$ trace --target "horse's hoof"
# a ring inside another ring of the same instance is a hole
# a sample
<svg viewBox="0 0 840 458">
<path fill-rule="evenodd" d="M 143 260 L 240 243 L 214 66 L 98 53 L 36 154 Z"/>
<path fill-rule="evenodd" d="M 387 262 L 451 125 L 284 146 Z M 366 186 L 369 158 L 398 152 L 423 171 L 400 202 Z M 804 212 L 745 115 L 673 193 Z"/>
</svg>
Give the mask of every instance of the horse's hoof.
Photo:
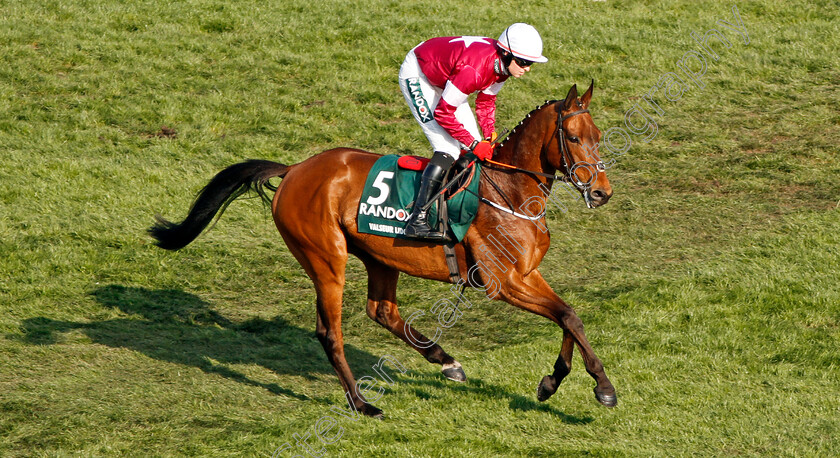
<svg viewBox="0 0 840 458">
<path fill-rule="evenodd" d="M 552 376 L 545 376 L 541 381 L 538 386 L 537 391 L 537 397 L 540 402 L 543 402 L 547 400 L 556 392 L 558 385 L 555 380 Z"/>
<path fill-rule="evenodd" d="M 442 372 L 445 377 L 450 380 L 458 382 L 466 382 L 466 376 L 463 370 L 461 365 L 456 361 L 453 363 L 443 365 Z"/>
<path fill-rule="evenodd" d="M 605 394 L 599 393 L 597 387 L 593 390 L 597 400 L 602 404 L 607 407 L 615 407 L 617 404 L 617 397 L 615 393 L 611 394 Z"/>
<path fill-rule="evenodd" d="M 380 419 L 380 420 L 384 419 L 384 413 L 379 409 L 369 404 L 365 404 L 362 408 L 358 409 L 365 415 L 376 419 Z"/>
</svg>

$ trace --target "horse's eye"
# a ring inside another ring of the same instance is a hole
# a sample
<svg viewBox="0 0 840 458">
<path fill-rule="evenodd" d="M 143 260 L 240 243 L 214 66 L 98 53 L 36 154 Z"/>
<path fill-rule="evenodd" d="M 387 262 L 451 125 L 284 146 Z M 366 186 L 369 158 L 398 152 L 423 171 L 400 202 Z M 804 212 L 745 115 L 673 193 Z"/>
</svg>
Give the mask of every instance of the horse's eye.
<svg viewBox="0 0 840 458">
<path fill-rule="evenodd" d="M 571 136 L 570 135 L 569 140 L 574 143 L 579 143 L 579 138 L 575 136 Z"/>
</svg>

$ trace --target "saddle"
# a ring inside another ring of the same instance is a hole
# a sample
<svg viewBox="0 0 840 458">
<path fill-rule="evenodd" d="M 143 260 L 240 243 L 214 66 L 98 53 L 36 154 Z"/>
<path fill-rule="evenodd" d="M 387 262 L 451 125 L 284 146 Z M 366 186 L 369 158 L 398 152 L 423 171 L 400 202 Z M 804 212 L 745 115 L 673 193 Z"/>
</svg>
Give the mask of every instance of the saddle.
<svg viewBox="0 0 840 458">
<path fill-rule="evenodd" d="M 475 156 L 463 156 L 454 162 L 443 178 L 440 190 L 443 192 L 442 196 L 446 200 L 450 199 L 459 192 L 463 192 L 466 186 L 470 185 L 473 175 L 467 170 L 477 165 Z M 400 156 L 397 162 L 398 167 L 402 169 L 419 172 L 422 176 L 422 174 L 431 159 L 418 156 Z"/>
<path fill-rule="evenodd" d="M 360 202 L 357 221 L 359 232 L 408 239 L 403 233 L 405 225 L 413 208 L 415 197 L 420 184 L 422 173 L 430 159 L 424 157 L 388 155 L 377 160 L 368 175 Z M 461 242 L 478 210 L 478 175 L 480 166 L 471 154 L 466 159 L 458 160 L 448 172 L 437 198 L 433 202 L 429 209 L 429 222 L 447 234 L 451 242 Z"/>
</svg>

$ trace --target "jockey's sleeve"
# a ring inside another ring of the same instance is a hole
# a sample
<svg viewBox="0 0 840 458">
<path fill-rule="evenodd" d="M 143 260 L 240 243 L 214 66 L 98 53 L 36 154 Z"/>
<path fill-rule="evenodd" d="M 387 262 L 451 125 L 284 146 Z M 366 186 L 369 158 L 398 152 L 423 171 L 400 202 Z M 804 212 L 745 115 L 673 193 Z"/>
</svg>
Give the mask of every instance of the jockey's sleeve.
<svg viewBox="0 0 840 458">
<path fill-rule="evenodd" d="M 467 102 L 468 95 L 478 90 L 480 83 L 478 73 L 472 67 L 464 66 L 448 80 L 443 90 L 441 98 L 434 111 L 434 115 L 436 122 L 448 132 L 452 137 L 466 146 L 471 145 L 475 139 L 455 116 L 455 111 L 458 107 Z"/>
<path fill-rule="evenodd" d="M 489 138 L 495 129 L 496 96 L 505 82 L 499 82 L 493 84 L 488 88 L 478 93 L 475 101 L 476 115 L 484 138 Z"/>
</svg>

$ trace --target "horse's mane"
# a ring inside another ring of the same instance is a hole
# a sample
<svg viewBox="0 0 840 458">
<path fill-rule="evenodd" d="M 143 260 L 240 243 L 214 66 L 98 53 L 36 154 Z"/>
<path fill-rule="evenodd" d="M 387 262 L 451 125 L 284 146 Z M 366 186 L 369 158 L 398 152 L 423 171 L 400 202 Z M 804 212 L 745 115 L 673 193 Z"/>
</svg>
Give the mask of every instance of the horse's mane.
<svg viewBox="0 0 840 458">
<path fill-rule="evenodd" d="M 547 106 L 558 102 L 558 100 L 546 100 L 543 104 L 538 106 L 526 115 L 508 134 L 502 142 L 497 147 L 502 147 L 517 131 L 532 115 Z"/>
</svg>

